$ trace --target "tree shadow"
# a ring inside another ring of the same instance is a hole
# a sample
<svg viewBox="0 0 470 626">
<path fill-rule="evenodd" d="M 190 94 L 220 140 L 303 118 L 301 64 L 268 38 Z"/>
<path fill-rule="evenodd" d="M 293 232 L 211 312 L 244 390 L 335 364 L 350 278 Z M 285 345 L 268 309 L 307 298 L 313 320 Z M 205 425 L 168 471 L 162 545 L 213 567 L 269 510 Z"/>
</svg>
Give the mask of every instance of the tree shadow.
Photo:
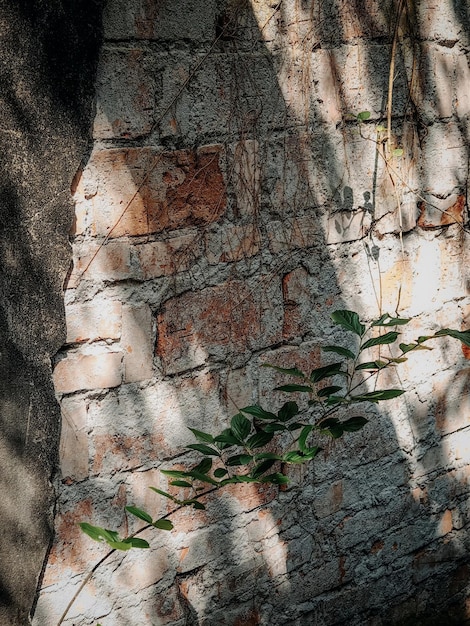
<svg viewBox="0 0 470 626">
<path fill-rule="evenodd" d="M 421 171 L 399 207 L 390 195 L 390 174 L 378 165 L 376 149 L 360 136 L 357 123 L 346 115 L 369 109 L 375 121 L 381 119 L 388 72 L 390 13 L 379 7 L 367 13 L 361 3 L 351 3 L 347 22 L 338 3 L 282 3 L 260 14 L 247 2 L 227 3 L 216 12 L 210 3 L 190 2 L 180 14 L 165 2 L 139 4 L 138 21 L 131 10 L 118 4 L 125 19 L 118 21 L 108 5 L 107 44 L 103 50 L 95 128 L 97 142 L 111 141 L 111 148 L 98 145 L 90 158 L 91 177 L 83 173 L 74 236 L 76 275 L 71 287 L 79 297 L 95 279 L 113 299 L 148 305 L 156 319 L 156 377 L 132 393 L 137 427 L 145 438 L 164 413 L 169 429 L 174 413 L 142 400 L 150 386 L 160 393 L 164 383 L 178 395 L 185 380 L 200 371 L 218 378 L 212 393 L 219 397 L 220 421 L 227 419 L 227 399 L 235 399 L 234 407 L 254 401 L 271 402 L 272 380 L 261 375 L 257 365 L 268 359 L 283 365 L 320 364 L 319 335 L 332 339 L 328 313 L 337 308 L 352 308 L 371 318 L 369 291 L 384 273 L 381 306 L 389 305 L 403 281 L 400 260 L 383 239 L 399 232 L 397 213 L 405 202 L 416 203 L 415 191 L 428 183 Z M 182 518 L 179 526 L 190 534 L 166 540 L 187 565 L 172 561 L 160 543 L 155 551 L 170 562 L 159 583 L 147 583 L 141 619 L 165 623 L 240 624 L 376 624 L 430 618 L 445 601 L 437 586 L 463 580 L 460 560 L 427 577 L 416 573 L 421 554 L 443 522 L 438 513 L 423 508 L 412 473 L 413 464 L 391 410 L 370 415 L 371 425 L 344 443 L 334 445 L 291 489 L 266 502 L 260 499 L 248 513 L 239 513 L 241 496 L 213 501 L 209 519 Z M 103 490 L 98 479 L 63 486 L 63 498 L 71 507 L 67 525 L 85 515 L 73 508 L 92 493 L 96 518 L 102 523 L 114 515 L 109 508 L 112 479 Z M 121 599 L 111 607 L 120 624 L 132 623 L 137 600 L 132 601 L 132 578 L 121 573 L 116 568 Z M 116 433 L 115 445 L 108 440 L 111 462 L 108 472 L 133 470 L 126 464 L 134 444 L 121 445 L 123 433 Z M 181 447 L 162 452 L 171 431 L 163 429 L 163 435 L 144 455 L 144 463 L 179 457 Z M 402 57 L 396 85 L 396 116 L 407 116 L 406 62 Z M 103 625 L 117 584 L 105 570 L 96 578 L 104 600 Z M 281 522 L 272 536 L 260 537 L 249 516 Z M 133 99 L 116 92 L 115 75 L 125 59 L 125 84 L 136 86 Z M 254 567 L 236 562 L 250 532 L 254 538 Z M 96 257 L 77 258 L 97 232 L 103 244 Z M 179 67 L 173 68 L 158 46 L 173 40 Z M 75 623 L 85 622 L 97 607 L 91 593 Z M 368 35 L 383 54 L 348 43 Z M 137 471 L 124 484 L 118 505 L 128 501 L 127 486 L 143 478 Z M 205 417 L 211 414 L 199 400 L 201 430 L 206 430 Z M 121 265 L 98 265 L 102 257 L 125 260 Z M 413 428 L 413 408 L 399 426 Z M 412 297 L 402 309 L 422 312 Z M 346 75 L 359 75 L 353 90 L 347 86 Z M 104 180 L 103 189 L 93 188 L 93 174 Z M 181 410 L 181 422 L 188 420 L 194 406 Z M 376 274 L 369 279 L 363 269 L 368 261 Z M 203 555 L 196 551 L 204 527 Z M 414 205 L 410 231 L 416 227 L 417 211 Z M 126 47 L 130 31 L 137 50 Z M 458 605 L 459 619 L 466 620 L 465 609 Z M 200 147 L 220 143 L 211 153 Z M 252 528 L 246 534 L 239 516 Z M 259 392 L 247 399 L 247 387 Z M 212 194 L 203 191 L 209 180 Z"/>
</svg>

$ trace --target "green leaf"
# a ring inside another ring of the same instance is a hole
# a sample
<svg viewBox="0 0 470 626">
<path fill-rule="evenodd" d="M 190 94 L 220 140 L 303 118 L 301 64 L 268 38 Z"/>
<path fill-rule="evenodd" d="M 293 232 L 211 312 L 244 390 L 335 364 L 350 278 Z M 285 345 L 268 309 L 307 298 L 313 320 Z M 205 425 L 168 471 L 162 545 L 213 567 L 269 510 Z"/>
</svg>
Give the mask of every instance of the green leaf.
<svg viewBox="0 0 470 626">
<path fill-rule="evenodd" d="M 362 337 L 365 331 L 365 326 L 360 322 L 358 314 L 354 312 L 347 310 L 337 310 L 330 315 L 335 323 L 340 325 L 354 333 L 360 337 Z"/>
<path fill-rule="evenodd" d="M 261 427 L 262 431 L 266 432 L 267 433 L 276 432 L 286 430 L 286 425 L 282 423 L 276 422 L 272 422 L 267 424 L 266 424 Z"/>
<path fill-rule="evenodd" d="M 242 442 L 233 434 L 231 429 L 226 429 L 214 438 L 214 442 L 218 443 L 222 443 L 232 445 L 241 445 Z"/>
<path fill-rule="evenodd" d="M 201 443 L 212 443 L 214 442 L 214 438 L 211 434 L 191 428 L 189 428 L 189 429 Z"/>
<path fill-rule="evenodd" d="M 342 387 L 338 386 L 329 386 L 319 390 L 318 391 L 317 393 L 318 397 L 327 397 L 337 392 L 337 391 L 341 391 Z"/>
<path fill-rule="evenodd" d="M 228 458 L 225 465 L 232 466 L 246 465 L 249 464 L 253 459 L 254 458 L 250 455 L 244 454 L 238 454 L 240 455 L 235 455 Z"/>
<path fill-rule="evenodd" d="M 382 369 L 388 365 L 388 363 L 383 361 L 377 360 L 373 362 L 367 362 L 357 365 L 355 368 L 356 371 L 365 370 L 377 370 Z"/>
<path fill-rule="evenodd" d="M 385 357 L 389 363 L 394 364 L 399 364 L 407 361 L 407 358 L 405 357 L 393 358 Z"/>
<path fill-rule="evenodd" d="M 82 531 L 95 541 L 99 542 L 106 541 L 106 537 L 110 537 L 106 530 L 100 527 L 91 525 L 91 524 L 82 521 L 79 525 Z"/>
<path fill-rule="evenodd" d="M 173 524 L 170 520 L 161 518 L 153 522 L 153 526 L 158 529 L 165 530 L 169 531 L 173 529 Z"/>
<path fill-rule="evenodd" d="M 220 456 L 220 451 L 205 444 L 187 444 L 186 447 L 197 451 L 205 455 Z"/>
<path fill-rule="evenodd" d="M 306 460 L 310 460 L 314 458 L 322 449 L 321 447 L 317 446 L 310 448 L 306 448 L 306 449 L 303 453 Z"/>
<path fill-rule="evenodd" d="M 298 464 L 304 463 L 308 460 L 303 453 L 299 450 L 297 451 L 292 451 L 286 452 L 283 456 L 283 461 L 287 463 Z"/>
<path fill-rule="evenodd" d="M 172 478 L 183 478 L 187 476 L 189 474 L 185 471 L 177 470 L 160 470 L 162 474 L 166 475 Z M 164 495 L 165 495 L 165 492 L 158 492 Z M 156 489 L 152 487 L 153 490 L 157 491 Z"/>
<path fill-rule="evenodd" d="M 341 423 L 341 426 L 345 432 L 355 432 L 360 430 L 367 424 L 368 420 L 361 416 L 354 416 L 345 421 Z"/>
<path fill-rule="evenodd" d="M 206 474 L 201 472 L 194 469 L 187 473 L 187 474 L 193 478 L 202 482 L 206 482 L 214 485 L 218 485 L 219 483 L 215 480 Z"/>
<path fill-rule="evenodd" d="M 199 464 L 192 468 L 193 471 L 196 471 L 205 474 L 209 472 L 209 471 L 212 467 L 212 459 L 210 458 L 205 458 L 201 460 Z"/>
<path fill-rule="evenodd" d="M 388 327 L 400 325 L 404 325 L 410 322 L 412 318 L 401 318 L 391 317 L 388 313 L 384 313 L 377 321 L 372 322 L 371 326 L 379 326 Z"/>
<path fill-rule="evenodd" d="M 148 523 L 152 523 L 152 517 L 145 511 L 136 507 L 132 506 L 126 506 L 125 509 L 130 513 L 140 519 Z"/>
<path fill-rule="evenodd" d="M 344 431 L 341 424 L 337 418 L 328 418 L 320 423 L 320 427 L 322 431 L 327 433 L 335 439 L 339 438 L 343 435 Z"/>
<path fill-rule="evenodd" d="M 361 122 L 369 119 L 371 115 L 370 111 L 361 111 L 357 116 L 357 120 Z"/>
<path fill-rule="evenodd" d="M 170 483 L 173 486 L 179 487 L 190 488 L 193 486 L 192 484 L 186 481 L 180 480 L 175 480 Z"/>
<path fill-rule="evenodd" d="M 100 542 L 105 541 L 112 549 L 125 551 L 129 550 L 132 546 L 128 540 L 120 540 L 118 532 L 109 530 L 86 523 L 80 523 L 79 525 L 84 533 L 94 540 Z"/>
<path fill-rule="evenodd" d="M 310 375 L 310 379 L 313 383 L 317 383 L 326 378 L 332 376 L 336 375 L 341 372 L 342 363 L 338 362 L 323 367 L 312 370 Z"/>
<path fill-rule="evenodd" d="M 261 463 L 255 466 L 250 475 L 254 478 L 258 478 L 262 475 L 272 467 L 276 461 L 272 459 L 269 459 L 265 460 Z"/>
<path fill-rule="evenodd" d="M 402 148 L 397 148 L 392 151 L 392 155 L 396 157 L 400 157 L 402 156 L 404 151 L 403 150 Z"/>
<path fill-rule="evenodd" d="M 125 541 L 107 541 L 108 544 L 112 549 L 117 550 L 126 551 L 131 549 L 131 544 Z"/>
<path fill-rule="evenodd" d="M 391 331 L 379 337 L 369 339 L 363 344 L 360 350 L 361 351 L 365 350 L 371 347 L 378 345 L 390 344 L 396 341 L 398 337 L 399 333 L 395 331 Z"/>
<path fill-rule="evenodd" d="M 268 452 L 262 452 L 264 453 L 259 453 L 254 456 L 254 459 L 257 461 L 264 459 L 282 460 L 281 459 L 282 457 L 274 453 Z"/>
<path fill-rule="evenodd" d="M 175 497 L 172 495 L 166 492 L 151 486 L 150 485 L 149 489 L 165 497 L 174 501 L 175 501 Z M 163 474 L 164 472 L 164 470 L 160 470 L 162 471 Z M 186 475 L 186 473 L 183 474 Z"/>
<path fill-rule="evenodd" d="M 302 430 L 299 437 L 298 441 L 299 447 L 302 452 L 305 452 L 307 448 L 306 443 L 308 437 L 314 428 L 314 426 L 312 425 L 306 425 Z"/>
<path fill-rule="evenodd" d="M 278 412 L 278 419 L 283 422 L 287 421 L 299 413 L 299 407 L 295 401 L 288 401 L 282 406 Z"/>
<path fill-rule="evenodd" d="M 434 335 L 435 337 L 448 336 L 459 340 L 466 346 L 470 347 L 470 329 L 463 331 L 459 331 L 451 329 L 441 329 Z"/>
<path fill-rule="evenodd" d="M 135 537 L 132 537 L 124 539 L 122 543 L 129 544 L 133 548 L 135 548 L 146 549 L 150 547 L 149 543 L 147 541 L 140 538 Z"/>
<path fill-rule="evenodd" d="M 279 485 L 285 485 L 289 483 L 289 478 L 286 476 L 280 473 L 275 473 L 264 477 L 261 481 L 263 483 L 271 483 Z"/>
<path fill-rule="evenodd" d="M 326 403 L 328 406 L 332 406 L 336 404 L 340 404 L 348 401 L 347 400 L 344 396 L 329 395 L 327 399 Z"/>
<path fill-rule="evenodd" d="M 293 423 L 288 425 L 287 430 L 290 431 L 294 431 L 299 429 L 305 426 L 305 424 L 299 422 L 295 422 Z"/>
<path fill-rule="evenodd" d="M 277 416 L 270 412 L 264 410 L 261 406 L 257 405 L 245 407 L 239 410 L 244 413 L 246 413 L 263 420 L 276 420 Z"/>
<path fill-rule="evenodd" d="M 330 345 L 330 346 L 321 347 L 324 352 L 330 352 L 335 353 L 339 355 L 347 357 L 349 359 L 354 359 L 356 356 L 352 351 L 346 348 L 339 346 Z"/>
<path fill-rule="evenodd" d="M 232 418 L 231 423 L 231 429 L 236 438 L 237 438 L 241 441 L 244 441 L 251 431 L 252 425 L 250 421 L 245 416 L 239 413 Z"/>
<path fill-rule="evenodd" d="M 336 418 L 330 418 L 329 420 L 325 420 L 321 425 L 322 430 L 326 430 L 326 432 L 330 434 L 332 438 L 336 439 L 342 436 L 344 432 L 342 426 Z"/>
<path fill-rule="evenodd" d="M 194 499 L 188 499 L 181 502 L 182 506 L 192 506 L 196 509 L 205 510 L 205 505 L 203 504 L 198 500 L 193 498 Z"/>
<path fill-rule="evenodd" d="M 262 367 L 266 367 L 271 368 L 281 373 L 301 378 L 305 378 L 305 377 L 304 373 L 297 368 L 284 368 L 269 364 L 262 364 Z"/>
<path fill-rule="evenodd" d="M 270 432 L 261 431 L 256 433 L 249 438 L 246 443 L 246 446 L 251 449 L 252 448 L 256 448 L 264 446 L 268 443 L 273 439 L 274 433 Z"/>
<path fill-rule="evenodd" d="M 214 472 L 214 476 L 217 478 L 221 478 L 225 476 L 228 472 L 227 469 L 223 468 L 217 468 Z"/>
<path fill-rule="evenodd" d="M 287 385 L 283 385 L 275 388 L 274 391 L 281 391 L 289 393 L 298 392 L 306 392 L 308 393 L 312 392 L 312 388 L 307 386 L 294 384 L 289 384 Z"/>
<path fill-rule="evenodd" d="M 405 393 L 404 390 L 398 389 L 389 389 L 385 390 L 379 390 L 351 397 L 351 401 L 358 402 L 364 401 L 375 402 L 391 399 L 399 396 Z"/>
<path fill-rule="evenodd" d="M 194 509 L 203 510 L 206 508 L 204 504 L 196 500 L 192 503 Z"/>
</svg>

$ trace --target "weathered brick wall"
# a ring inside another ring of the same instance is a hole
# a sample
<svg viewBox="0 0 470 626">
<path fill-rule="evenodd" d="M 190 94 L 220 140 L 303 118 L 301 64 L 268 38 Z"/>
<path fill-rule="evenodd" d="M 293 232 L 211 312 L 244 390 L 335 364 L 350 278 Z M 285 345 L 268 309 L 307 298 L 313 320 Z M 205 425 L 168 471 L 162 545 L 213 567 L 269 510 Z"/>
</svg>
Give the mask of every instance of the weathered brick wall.
<svg viewBox="0 0 470 626">
<path fill-rule="evenodd" d="M 402 17 L 398 39 L 392 109 L 395 142 L 405 153 L 387 168 L 377 149 L 376 125 L 384 120 L 396 6 L 391 2 L 327 2 L 216 0 L 169 2 L 114 0 L 108 2 L 98 81 L 93 151 L 75 186 L 76 218 L 72 233 L 73 265 L 66 287 L 67 342 L 56 359 L 54 381 L 63 415 L 55 542 L 48 560 L 34 623 L 43 626 L 55 623 L 86 571 L 106 550 L 79 533 L 77 522 L 86 521 L 130 533 L 136 526 L 122 514 L 125 503 L 163 512 L 166 506 L 147 487 L 167 487 L 157 468 L 184 463 L 183 447 L 189 440 L 187 427 L 218 430 L 239 407 L 258 401 L 271 408 L 284 400 L 271 392 L 280 377 L 260 364 L 311 366 L 327 363 L 319 345 L 332 340 L 331 311 L 351 307 L 367 320 L 385 311 L 416 317 L 404 338 L 447 326 L 462 328 L 470 323 L 467 221 L 469 82 L 469 14 L 465 1 L 416 2 Z M 431 353 L 413 354 L 392 383 L 410 390 L 404 398 L 381 406 L 365 429 L 333 444 L 310 468 L 291 472 L 292 487 L 280 492 L 272 487 L 234 486 L 210 501 L 206 512 L 181 512 L 172 533 L 152 533 L 152 549 L 116 557 L 98 571 L 70 612 L 68 624 L 268 625 L 441 623 L 470 619 L 468 578 L 470 449 L 468 356 L 456 342 L 444 340 Z M 359 126 L 351 114 L 370 110 L 371 121 Z"/>
</svg>

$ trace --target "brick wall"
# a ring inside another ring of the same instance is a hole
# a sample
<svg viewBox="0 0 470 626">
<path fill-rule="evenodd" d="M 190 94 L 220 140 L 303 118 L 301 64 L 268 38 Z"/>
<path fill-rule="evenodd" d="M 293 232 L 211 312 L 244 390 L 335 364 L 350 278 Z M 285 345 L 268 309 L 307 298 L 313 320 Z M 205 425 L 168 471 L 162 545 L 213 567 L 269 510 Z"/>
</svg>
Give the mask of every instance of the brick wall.
<svg viewBox="0 0 470 626">
<path fill-rule="evenodd" d="M 55 541 L 46 567 L 34 623 L 45 626 L 55 622 L 87 569 L 105 550 L 80 533 L 76 522 L 85 521 L 131 533 L 136 526 L 122 514 L 126 503 L 166 511 L 147 486 L 167 487 L 157 468 L 186 463 L 182 446 L 190 441 L 188 427 L 216 431 L 241 406 L 257 401 L 272 407 L 283 400 L 270 392 L 280 377 L 260 364 L 316 366 L 326 363 L 318 347 L 331 332 L 330 313 L 339 307 L 357 310 L 366 320 L 386 311 L 415 317 L 409 336 L 443 327 L 467 327 L 470 321 L 466 189 L 468 181 L 468 16 L 463 2 L 421 2 L 415 13 L 401 16 L 393 97 L 393 133 L 404 153 L 387 167 L 376 146 L 376 126 L 384 117 L 395 6 L 390 2 L 335 3 L 192 0 L 179 3 L 114 0 L 108 3 L 98 80 L 93 150 L 73 189 L 77 216 L 71 234 L 73 261 L 65 289 L 67 340 L 55 362 L 54 381 L 63 416 Z M 443 341 L 430 353 L 412 355 L 394 382 L 409 390 L 405 398 L 383 405 L 364 430 L 334 444 L 310 468 L 291 472 L 292 487 L 280 492 L 272 487 L 233 487 L 211 500 L 205 513 L 180 512 L 173 533 L 153 533 L 151 550 L 117 557 L 99 571 L 71 610 L 67 624 L 267 625 L 354 624 L 440 623 L 440 613 L 460 624 L 470 617 L 466 552 L 469 540 L 470 434 L 468 415 L 469 355 L 455 343 Z M 351 114 L 370 110 L 371 121 L 359 126 Z"/>
</svg>

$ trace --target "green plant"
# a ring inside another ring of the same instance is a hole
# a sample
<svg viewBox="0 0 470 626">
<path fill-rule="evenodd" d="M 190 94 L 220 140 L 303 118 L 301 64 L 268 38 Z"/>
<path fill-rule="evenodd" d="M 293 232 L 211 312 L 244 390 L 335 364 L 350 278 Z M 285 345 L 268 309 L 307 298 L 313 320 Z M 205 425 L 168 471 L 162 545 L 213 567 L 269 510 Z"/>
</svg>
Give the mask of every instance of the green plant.
<svg viewBox="0 0 470 626">
<path fill-rule="evenodd" d="M 58 624 L 62 623 L 76 598 L 98 567 L 115 551 L 149 547 L 149 542 L 136 536 L 151 527 L 162 530 L 172 530 L 173 524 L 169 518 L 177 511 L 187 506 L 202 510 L 206 506 L 201 500 L 209 494 L 235 483 L 270 483 L 276 485 L 285 485 L 290 481 L 281 469 L 290 464 L 298 465 L 312 461 L 322 449 L 322 441 L 326 438 L 338 439 L 346 433 L 361 430 L 369 421 L 355 408 L 395 398 L 405 393 L 401 388 L 391 388 L 367 390 L 366 384 L 384 370 L 394 368 L 407 360 L 407 353 L 418 350 L 430 350 L 429 341 L 448 335 L 470 347 L 470 330 L 462 331 L 443 329 L 431 335 L 420 336 L 412 343 L 399 343 L 400 332 L 396 329 L 407 324 L 411 320 L 384 314 L 367 325 L 361 322 L 357 313 L 347 310 L 337 310 L 332 315 L 333 322 L 349 332 L 347 344 L 322 346 L 323 353 L 335 355 L 335 361 L 306 373 L 296 367 L 286 368 L 268 364 L 263 365 L 288 377 L 292 381 L 277 387 L 273 391 L 299 395 L 306 399 L 300 405 L 295 401 L 286 401 L 277 412 L 265 409 L 258 404 L 242 408 L 231 420 L 230 426 L 215 435 L 190 428 L 197 442 L 186 445 L 186 450 L 203 455 L 199 462 L 186 470 L 173 469 L 161 470 L 170 480 L 170 486 L 186 491 L 186 497 L 181 499 L 169 492 L 150 487 L 156 494 L 170 500 L 176 507 L 165 515 L 154 519 L 150 512 L 134 506 L 125 506 L 126 511 L 146 524 L 129 537 L 121 538 L 117 532 L 82 522 L 79 527 L 93 540 L 107 543 L 111 549 L 91 570 L 72 599 Z M 385 347 L 390 351 L 387 357 L 382 352 Z"/>
</svg>

